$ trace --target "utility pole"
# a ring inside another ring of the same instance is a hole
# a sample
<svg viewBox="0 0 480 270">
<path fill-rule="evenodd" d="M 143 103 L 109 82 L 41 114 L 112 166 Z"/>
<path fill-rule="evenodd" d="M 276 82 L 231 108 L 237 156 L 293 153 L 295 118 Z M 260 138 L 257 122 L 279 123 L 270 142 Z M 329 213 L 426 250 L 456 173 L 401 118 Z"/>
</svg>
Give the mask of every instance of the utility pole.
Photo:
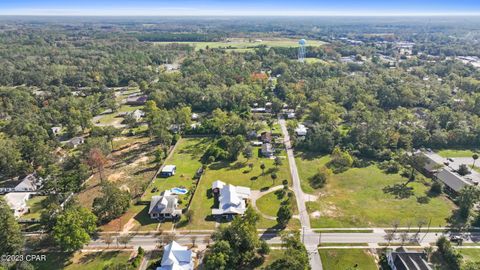
<svg viewBox="0 0 480 270">
<path fill-rule="evenodd" d="M 305 226 L 302 226 L 302 242 L 304 245 L 305 241 Z"/>
</svg>

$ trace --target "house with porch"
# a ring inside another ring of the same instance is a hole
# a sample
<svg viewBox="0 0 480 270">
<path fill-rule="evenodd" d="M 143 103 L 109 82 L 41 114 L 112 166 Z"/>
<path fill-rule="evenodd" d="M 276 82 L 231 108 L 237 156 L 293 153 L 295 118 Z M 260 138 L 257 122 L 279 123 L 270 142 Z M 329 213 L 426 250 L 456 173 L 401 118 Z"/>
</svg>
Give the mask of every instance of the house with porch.
<svg viewBox="0 0 480 270">
<path fill-rule="evenodd" d="M 212 215 L 216 216 L 229 217 L 236 215 L 243 215 L 247 208 L 247 201 L 251 195 L 251 191 L 249 187 L 236 186 L 229 184 L 227 184 L 219 180 L 212 183 L 212 191 L 216 200 L 218 203 L 218 208 L 212 208 Z"/>
<path fill-rule="evenodd" d="M 151 200 L 149 209 L 148 213 L 152 219 L 165 220 L 171 220 L 179 218 L 181 216 L 182 210 L 178 208 L 178 196 L 173 194 L 169 190 L 165 190 L 160 196 L 153 196 Z"/>
</svg>

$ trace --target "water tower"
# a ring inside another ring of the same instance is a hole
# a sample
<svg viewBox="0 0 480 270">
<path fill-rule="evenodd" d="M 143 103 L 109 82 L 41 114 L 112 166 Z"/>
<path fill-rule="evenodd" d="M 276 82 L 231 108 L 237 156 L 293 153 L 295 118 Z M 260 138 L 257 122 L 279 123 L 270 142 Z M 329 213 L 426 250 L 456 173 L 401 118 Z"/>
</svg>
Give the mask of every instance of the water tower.
<svg viewBox="0 0 480 270">
<path fill-rule="evenodd" d="M 298 55 L 298 61 L 300 62 L 304 62 L 305 57 L 306 53 L 306 43 L 307 43 L 305 39 L 300 39 L 298 43 L 300 47 L 299 46 Z"/>
</svg>

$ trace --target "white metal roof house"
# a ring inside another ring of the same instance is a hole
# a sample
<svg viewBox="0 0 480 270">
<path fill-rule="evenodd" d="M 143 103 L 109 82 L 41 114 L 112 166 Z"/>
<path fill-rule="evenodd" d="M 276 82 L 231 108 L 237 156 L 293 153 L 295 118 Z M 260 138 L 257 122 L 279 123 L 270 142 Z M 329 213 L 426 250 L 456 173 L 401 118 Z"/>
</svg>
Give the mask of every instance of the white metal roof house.
<svg viewBox="0 0 480 270">
<path fill-rule="evenodd" d="M 165 246 L 160 267 L 157 267 L 156 270 L 194 270 L 194 258 L 195 254 L 190 250 L 186 247 L 181 245 L 174 241 L 172 242 L 166 246 Z"/>
<path fill-rule="evenodd" d="M 162 169 L 160 173 L 160 176 L 163 177 L 169 177 L 175 175 L 176 170 L 176 166 L 174 165 L 165 165 Z"/>
<path fill-rule="evenodd" d="M 212 183 L 212 190 L 214 194 L 218 200 L 218 208 L 212 208 L 212 215 L 229 215 L 244 214 L 247 207 L 246 200 L 250 197 L 251 191 L 249 187 L 236 186 L 229 184 L 227 184 L 219 180 Z"/>
<path fill-rule="evenodd" d="M 24 214 L 28 212 L 27 202 L 30 197 L 32 193 L 26 192 L 11 192 L 13 193 L 9 193 L 4 196 L 5 200 L 9 207 L 13 210 L 15 218 L 16 217 L 17 218 Z"/>
<path fill-rule="evenodd" d="M 152 219 L 172 219 L 177 217 L 181 215 L 181 209 L 177 209 L 178 205 L 178 197 L 167 190 L 163 192 L 161 196 L 153 196 L 151 200 L 149 210 L 149 214 Z"/>
<path fill-rule="evenodd" d="M 302 124 L 299 124 L 297 128 L 295 130 L 296 135 L 299 136 L 306 136 L 307 132 L 307 128 Z"/>
<path fill-rule="evenodd" d="M 137 121 L 138 121 L 143 117 L 145 116 L 145 112 L 139 109 L 137 109 L 131 113 L 132 117 Z"/>
</svg>

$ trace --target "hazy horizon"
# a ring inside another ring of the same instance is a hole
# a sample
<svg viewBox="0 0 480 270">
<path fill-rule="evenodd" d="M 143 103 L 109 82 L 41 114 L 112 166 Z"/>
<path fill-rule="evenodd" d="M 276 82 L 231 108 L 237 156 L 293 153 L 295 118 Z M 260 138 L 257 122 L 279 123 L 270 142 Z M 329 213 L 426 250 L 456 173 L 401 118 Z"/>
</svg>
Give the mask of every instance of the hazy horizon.
<svg viewBox="0 0 480 270">
<path fill-rule="evenodd" d="M 221 1 L 217 0 L 197 1 L 164 1 L 142 0 L 137 1 L 127 0 L 121 0 L 115 1 L 111 0 L 97 1 L 89 0 L 68 2 L 57 0 L 44 0 L 40 1 L 28 0 L 18 0 L 20 1 L 0 3 L 0 15 L 21 16 L 158 16 L 278 16 L 405 16 L 480 16 L 480 2 L 463 0 L 453 2 L 444 0 L 436 1 L 429 0 L 419 1 L 408 0 L 404 1 L 391 1 L 387 2 L 376 0 L 363 1 L 341 0 L 333 2 L 329 1 L 282 1 L 263 0 L 255 1 L 250 0 L 240 1 Z"/>
</svg>

